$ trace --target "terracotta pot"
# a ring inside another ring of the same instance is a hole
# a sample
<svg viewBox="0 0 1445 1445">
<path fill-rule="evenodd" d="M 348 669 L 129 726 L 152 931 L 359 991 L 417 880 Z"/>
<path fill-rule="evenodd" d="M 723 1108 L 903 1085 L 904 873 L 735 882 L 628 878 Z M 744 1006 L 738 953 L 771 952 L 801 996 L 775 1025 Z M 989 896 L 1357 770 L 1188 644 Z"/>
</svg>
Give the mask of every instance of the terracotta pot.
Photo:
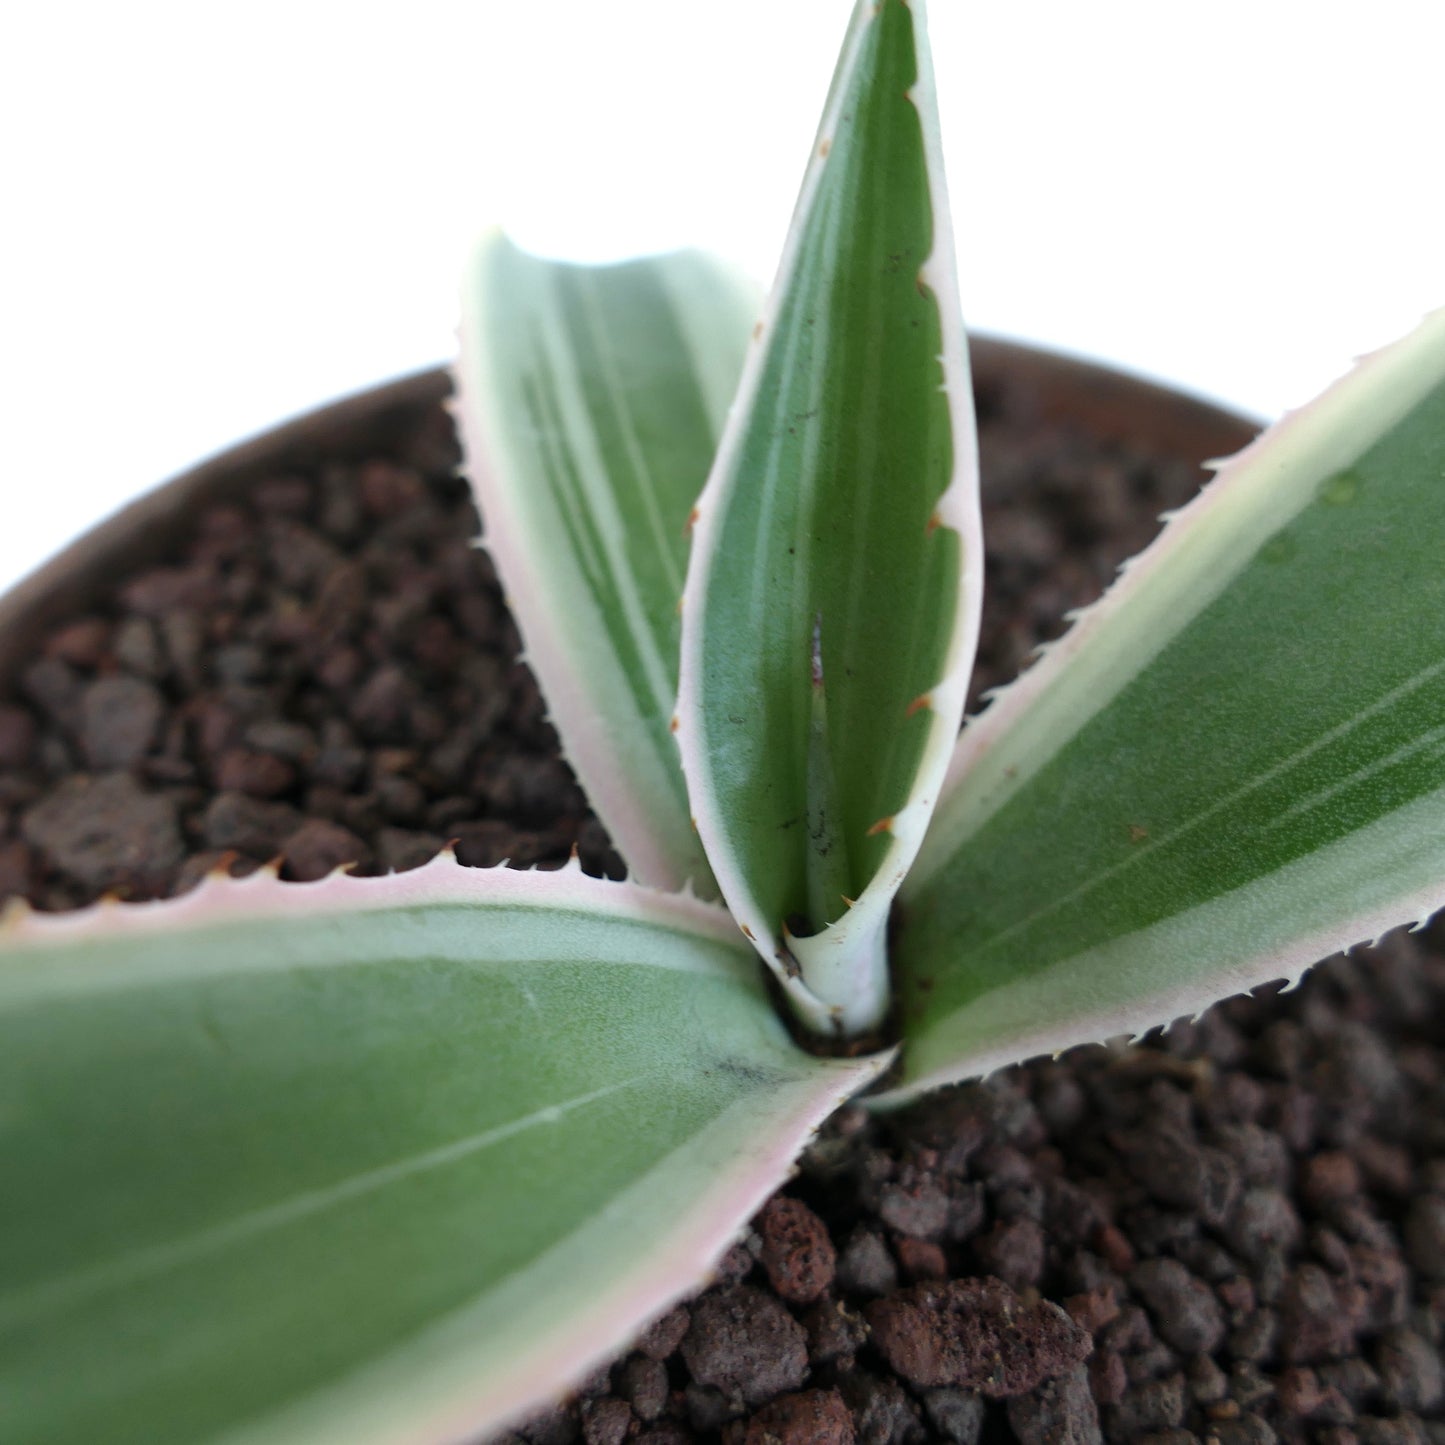
<svg viewBox="0 0 1445 1445">
<path fill-rule="evenodd" d="M 258 478 L 321 459 L 348 459 L 367 455 L 378 444 L 423 429 L 451 384 L 441 368 L 409 376 L 318 409 L 231 448 L 163 484 L 94 527 L 0 598 L 0 691 L 5 690 L 46 629 L 67 616 L 82 612 L 120 576 L 164 556 L 187 519 L 199 508 L 240 494 Z M 1104 441 L 1133 438 L 1152 452 L 1194 462 L 1231 454 L 1255 435 L 1256 424 L 1218 407 L 1113 370 L 1041 350 L 985 337 L 971 342 L 975 382 L 980 390 L 1008 390 L 1012 407 L 1045 423 L 1066 423 Z"/>
</svg>

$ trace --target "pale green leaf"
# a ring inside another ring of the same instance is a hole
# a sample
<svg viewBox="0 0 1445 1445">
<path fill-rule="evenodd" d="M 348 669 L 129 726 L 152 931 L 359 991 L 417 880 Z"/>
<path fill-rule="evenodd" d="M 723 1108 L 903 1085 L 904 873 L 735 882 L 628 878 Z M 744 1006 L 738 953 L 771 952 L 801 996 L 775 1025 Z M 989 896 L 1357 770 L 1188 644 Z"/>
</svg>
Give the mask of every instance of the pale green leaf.
<svg viewBox="0 0 1445 1445">
<path fill-rule="evenodd" d="M 785 1038 L 732 923 L 711 906 L 569 874 L 465 871 L 446 859 L 407 875 L 306 885 L 213 881 L 177 904 L 118 906 L 62 919 L 10 918 L 0 938 L 0 1397 L 5 1439 L 43 1445 L 137 1442 L 448 1441 L 471 1438 L 575 1380 L 696 1280 L 782 1175 L 812 1127 L 876 1067 L 810 1060 Z"/>
<path fill-rule="evenodd" d="M 841 56 L 772 297 L 699 511 L 684 607 L 679 735 L 695 820 L 724 896 L 765 959 L 784 976 L 794 1006 L 816 1029 L 855 1032 L 875 1026 L 887 1005 L 883 935 L 893 894 L 920 844 L 957 730 L 976 636 L 981 567 L 971 393 L 955 283 L 950 226 L 921 4 L 859 4 Z"/>
<path fill-rule="evenodd" d="M 1402 341 L 1365 361 L 1311 406 L 1289 416 L 1232 461 L 1058 645 L 965 731 L 931 835 L 906 886 L 897 952 L 911 1088 L 983 1071 L 1026 1055 L 1145 1027 L 1277 977 L 1293 978 L 1320 956 L 1425 917 L 1445 900 L 1445 311 Z"/>
<path fill-rule="evenodd" d="M 678 681 L 679 623 L 691 511 L 709 471 L 759 306 L 751 284 L 709 256 L 691 250 L 597 268 L 543 260 L 494 233 L 479 247 L 464 291 L 458 415 L 486 538 L 568 757 L 636 880 L 672 890 L 690 880 L 700 893 L 715 896 L 712 879 L 692 825 L 671 728 Z"/>
</svg>

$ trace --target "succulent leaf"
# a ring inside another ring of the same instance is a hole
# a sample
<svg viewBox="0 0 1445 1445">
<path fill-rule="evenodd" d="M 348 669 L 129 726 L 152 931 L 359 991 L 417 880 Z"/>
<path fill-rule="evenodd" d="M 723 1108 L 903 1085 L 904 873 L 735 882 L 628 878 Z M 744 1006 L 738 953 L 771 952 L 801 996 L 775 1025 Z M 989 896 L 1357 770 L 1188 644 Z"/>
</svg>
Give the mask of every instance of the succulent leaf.
<svg viewBox="0 0 1445 1445">
<path fill-rule="evenodd" d="M 876 1025 L 888 1007 L 884 935 L 891 899 L 921 841 L 955 738 L 976 637 L 982 575 L 971 395 L 956 286 L 934 94 L 920 3 L 862 0 L 846 39 L 775 286 L 699 509 L 684 604 L 679 735 L 694 817 L 725 899 L 806 1022 L 818 1032 L 860 1033 Z"/>
<path fill-rule="evenodd" d="M 878 1066 L 813 1060 L 794 1048 L 771 1011 L 752 956 L 718 909 L 580 875 L 465 870 L 445 858 L 411 874 L 305 885 L 214 880 L 173 904 L 111 906 L 68 917 L 9 916 L 0 959 L 0 1385 L 8 1437 L 42 1445 L 88 1440 L 445 1441 L 492 1429 L 587 1371 L 698 1279 L 782 1176 L 813 1127 Z"/>
<path fill-rule="evenodd" d="M 935 823 L 906 887 L 895 957 L 907 1042 L 905 1094 L 1037 1053 L 1148 1026 L 1277 977 L 1295 978 L 1317 958 L 1426 917 L 1445 902 L 1445 407 L 1445 310 L 1274 427 L 1229 463 L 1059 643 L 964 731 Z"/>
<path fill-rule="evenodd" d="M 692 509 L 709 469 L 738 379 L 758 304 L 750 283 L 709 256 L 690 250 L 598 268 L 543 260 L 494 233 L 481 244 L 465 286 L 459 380 L 461 430 L 488 544 L 568 756 L 635 880 L 671 890 L 690 880 L 703 896 L 717 896 L 690 814 L 671 729 L 678 681 L 679 618 Z"/>
</svg>

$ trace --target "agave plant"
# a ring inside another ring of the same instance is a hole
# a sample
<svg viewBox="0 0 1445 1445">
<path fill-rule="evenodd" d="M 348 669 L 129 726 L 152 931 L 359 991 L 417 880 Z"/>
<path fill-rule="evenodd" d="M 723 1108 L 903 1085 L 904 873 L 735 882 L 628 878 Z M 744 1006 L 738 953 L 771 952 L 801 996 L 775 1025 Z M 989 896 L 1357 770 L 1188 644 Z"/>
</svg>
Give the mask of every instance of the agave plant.
<svg viewBox="0 0 1445 1445">
<path fill-rule="evenodd" d="M 582 1375 L 701 1279 L 830 1110 L 863 1089 L 880 1109 L 1027 1056 L 1146 1027 L 1426 916 L 1445 899 L 1445 590 L 1439 496 L 1445 469 L 1445 312 L 1358 369 L 1230 462 L 1057 645 L 959 734 L 983 579 L 973 426 L 930 69 L 918 0 L 861 0 L 848 32 L 775 286 L 759 321 L 746 283 L 692 252 L 592 270 L 534 259 L 497 236 L 483 246 L 465 298 L 461 420 L 491 546 L 570 759 L 629 865 L 631 880 L 460 868 L 448 855 L 408 874 L 305 884 L 213 878 L 179 901 L 6 917 L 0 961 L 0 1408 L 15 1441 L 446 1441 L 497 1428 Z"/>
</svg>

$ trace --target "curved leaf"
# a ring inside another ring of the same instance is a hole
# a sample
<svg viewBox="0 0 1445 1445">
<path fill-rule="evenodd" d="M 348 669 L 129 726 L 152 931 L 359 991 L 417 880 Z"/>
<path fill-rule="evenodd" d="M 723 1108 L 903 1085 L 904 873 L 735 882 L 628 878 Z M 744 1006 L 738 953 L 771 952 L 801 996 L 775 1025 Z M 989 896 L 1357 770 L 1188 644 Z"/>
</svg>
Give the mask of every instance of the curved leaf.
<svg viewBox="0 0 1445 1445">
<path fill-rule="evenodd" d="M 1023 1056 L 1150 1025 L 1276 977 L 1294 977 L 1319 957 L 1428 915 L 1445 897 L 1445 418 L 1445 311 L 1368 360 L 1309 407 L 1289 416 L 1233 460 L 1061 642 L 963 733 L 949 793 L 904 894 L 905 919 L 896 954 L 903 997 L 910 1090 L 989 1069 Z"/>
<path fill-rule="evenodd" d="M 921 4 L 862 0 L 847 37 L 772 297 L 700 507 L 684 603 L 679 738 L 696 823 L 724 896 L 806 1021 L 820 1031 L 862 1032 L 876 1025 L 888 1005 L 883 933 L 893 895 L 920 843 L 957 732 L 976 636 L 981 580 L 972 404 Z"/>
<path fill-rule="evenodd" d="M 466 870 L 444 860 L 404 876 L 303 885 L 212 881 L 178 903 L 111 907 L 68 918 L 12 917 L 0 938 L 0 1389 L 8 1437 L 38 1445 L 98 1441 L 452 1441 L 495 1426 L 574 1380 L 692 1284 L 781 1177 L 812 1128 L 876 1066 L 822 1064 L 795 1050 L 772 1015 L 752 960 L 724 915 L 700 903 L 569 875 Z"/>
<path fill-rule="evenodd" d="M 673 890 L 687 882 L 714 897 L 712 878 L 693 828 L 670 725 L 677 691 L 679 620 L 691 511 L 707 474 L 737 381 L 758 304 L 750 284 L 711 257 L 691 250 L 597 268 L 550 261 L 525 254 L 498 232 L 480 246 L 464 296 L 458 415 L 487 540 L 569 759 L 637 881 Z"/>
</svg>

